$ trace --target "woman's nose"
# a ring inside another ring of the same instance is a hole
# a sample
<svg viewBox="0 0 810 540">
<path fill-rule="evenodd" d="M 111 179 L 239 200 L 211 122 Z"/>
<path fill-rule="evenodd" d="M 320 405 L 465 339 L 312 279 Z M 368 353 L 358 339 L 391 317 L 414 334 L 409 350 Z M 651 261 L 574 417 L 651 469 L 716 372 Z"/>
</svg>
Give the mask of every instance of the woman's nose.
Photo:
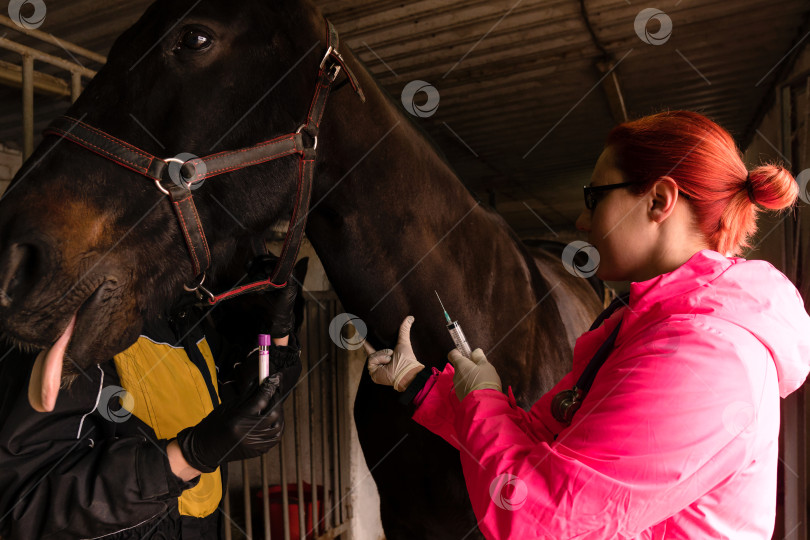
<svg viewBox="0 0 810 540">
<path fill-rule="evenodd" d="M 577 219 L 575 225 L 578 230 L 584 232 L 590 232 L 591 224 L 591 211 L 584 209 L 583 210 Z"/>
</svg>

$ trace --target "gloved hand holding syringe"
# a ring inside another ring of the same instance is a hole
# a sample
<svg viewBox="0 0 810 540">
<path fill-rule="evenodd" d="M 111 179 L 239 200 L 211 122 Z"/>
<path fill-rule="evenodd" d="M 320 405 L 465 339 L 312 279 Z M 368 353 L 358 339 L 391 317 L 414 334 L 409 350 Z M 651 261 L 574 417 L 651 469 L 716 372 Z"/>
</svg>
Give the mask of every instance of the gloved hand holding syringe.
<svg viewBox="0 0 810 540">
<path fill-rule="evenodd" d="M 414 316 L 407 316 L 401 325 L 395 349 L 385 349 L 377 351 L 366 341 L 362 342 L 368 355 L 368 370 L 375 383 L 391 386 L 398 391 L 404 391 L 417 374 L 426 367 L 416 359 L 410 341 L 410 331 L 414 321 Z M 453 322 L 438 298 L 447 322 L 446 326 L 457 348 L 458 353 L 467 358 L 471 356 L 471 349 L 457 320 Z"/>
<path fill-rule="evenodd" d="M 439 298 L 448 331 L 456 347 L 447 356 L 455 371 L 453 378 L 454 389 L 460 401 L 467 395 L 474 390 L 487 389 L 502 391 L 501 382 L 496 370 L 487 360 L 485 355 L 481 349 L 472 350 L 458 322 L 451 319 Z M 385 349 L 377 351 L 365 340 L 363 344 L 368 356 L 368 370 L 373 381 L 378 384 L 392 386 L 399 392 L 404 392 L 419 372 L 423 371 L 425 366 L 415 358 L 410 339 L 410 330 L 415 318 L 407 315 L 400 327 L 397 343 L 394 349 Z"/>
</svg>

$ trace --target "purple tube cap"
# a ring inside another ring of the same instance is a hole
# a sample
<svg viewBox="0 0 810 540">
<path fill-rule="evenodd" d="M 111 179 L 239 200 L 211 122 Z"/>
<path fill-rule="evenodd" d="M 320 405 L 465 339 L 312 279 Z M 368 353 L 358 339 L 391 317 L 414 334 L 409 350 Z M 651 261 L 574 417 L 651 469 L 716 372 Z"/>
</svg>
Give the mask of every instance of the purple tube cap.
<svg viewBox="0 0 810 540">
<path fill-rule="evenodd" d="M 271 335 L 265 334 L 259 334 L 258 339 L 258 343 L 260 347 L 266 347 L 271 346 L 272 342 L 271 339 Z"/>
</svg>

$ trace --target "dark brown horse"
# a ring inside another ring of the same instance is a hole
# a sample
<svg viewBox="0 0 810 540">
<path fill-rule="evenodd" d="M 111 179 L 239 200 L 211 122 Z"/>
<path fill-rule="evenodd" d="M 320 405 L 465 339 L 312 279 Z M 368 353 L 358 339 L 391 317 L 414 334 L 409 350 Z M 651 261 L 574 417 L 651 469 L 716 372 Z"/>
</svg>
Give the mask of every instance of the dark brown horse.
<svg viewBox="0 0 810 540">
<path fill-rule="evenodd" d="M 573 341 L 601 307 L 588 283 L 565 272 L 558 256 L 538 251 L 531 255 L 499 216 L 478 204 L 431 145 L 344 46 L 344 61 L 366 93 L 365 103 L 348 86 L 330 95 L 320 129 L 312 199 L 306 230 L 344 307 L 367 323 L 370 342 L 377 348 L 392 344 L 400 322 L 407 313 L 416 316 L 412 337 L 416 355 L 426 365 L 442 367 L 451 344 L 433 293 L 438 289 L 449 311 L 460 320 L 472 345 L 483 348 L 506 384 L 511 384 L 520 404 L 527 407 L 569 369 Z M 0 204 L 0 329 L 18 344 L 38 348 L 51 346 L 75 313 L 76 326 L 68 348 L 69 359 L 81 368 L 105 361 L 135 342 L 144 321 L 179 299 L 195 272 L 169 199 L 143 176 L 57 136 L 48 134 L 24 166 Z M 245 0 L 237 6 L 227 0 L 158 0 L 115 44 L 104 67 L 67 114 L 147 152 L 168 158 L 184 152 L 198 155 L 250 146 L 296 130 L 305 120 L 324 53 L 325 21 L 314 6 L 303 0 Z M 455 450 L 411 421 L 391 389 L 375 386 L 365 374 L 355 404 L 355 418 L 365 456 L 380 491 L 383 522 L 388 539 L 478 537 Z M 211 275 L 221 274 L 235 253 L 238 240 L 261 235 L 292 211 L 299 160 L 292 156 L 210 178 L 193 194 L 211 251 Z"/>
</svg>

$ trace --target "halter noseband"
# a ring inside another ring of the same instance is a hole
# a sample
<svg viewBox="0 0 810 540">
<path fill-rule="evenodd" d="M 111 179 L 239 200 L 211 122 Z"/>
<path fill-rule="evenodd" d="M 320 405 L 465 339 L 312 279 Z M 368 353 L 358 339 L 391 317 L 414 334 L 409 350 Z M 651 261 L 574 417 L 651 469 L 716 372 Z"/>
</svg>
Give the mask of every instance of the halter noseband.
<svg viewBox="0 0 810 540">
<path fill-rule="evenodd" d="M 160 191 L 169 197 L 190 254 L 195 278 L 194 287 L 185 286 L 187 291 L 195 292 L 211 306 L 229 298 L 252 291 L 285 286 L 295 263 L 305 229 L 312 187 L 319 129 L 329 93 L 341 70 L 345 71 L 350 84 L 363 102 L 366 100 L 357 80 L 338 51 L 339 35 L 330 21 L 326 20 L 327 36 L 327 50 L 319 66 L 318 81 L 306 120 L 295 132 L 242 149 L 221 152 L 204 157 L 185 160 L 175 158 L 161 159 L 82 121 L 66 116 L 55 119 L 43 134 L 59 136 L 83 147 L 119 165 L 153 180 Z M 297 189 L 291 218 L 282 251 L 273 271 L 268 278 L 238 287 L 216 296 L 202 285 L 211 262 L 210 249 L 193 198 L 193 191 L 205 179 L 295 154 L 300 155 Z M 312 146 L 306 146 L 304 132 L 313 142 Z"/>
</svg>

